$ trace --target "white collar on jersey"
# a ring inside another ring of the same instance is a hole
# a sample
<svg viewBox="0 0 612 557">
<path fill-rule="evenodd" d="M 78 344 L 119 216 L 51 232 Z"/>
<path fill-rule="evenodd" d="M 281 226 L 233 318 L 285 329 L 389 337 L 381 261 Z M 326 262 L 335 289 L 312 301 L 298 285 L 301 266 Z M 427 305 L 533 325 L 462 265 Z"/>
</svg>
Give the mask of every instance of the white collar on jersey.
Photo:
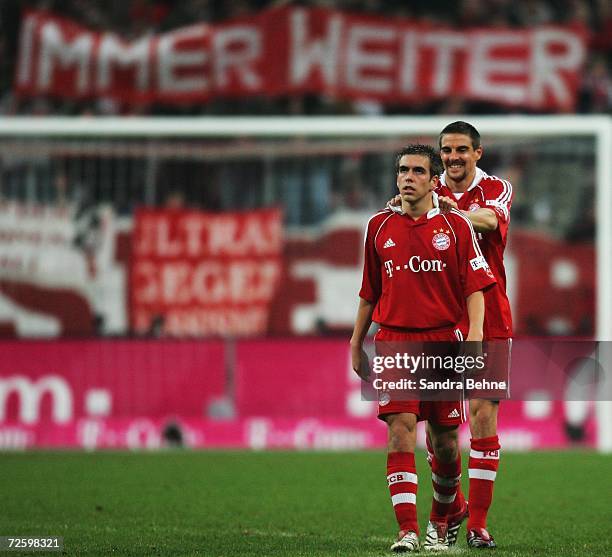
<svg viewBox="0 0 612 557">
<path fill-rule="evenodd" d="M 434 208 L 430 210 L 427 214 L 427 218 L 430 219 L 435 216 L 439 214 L 440 214 L 438 195 L 436 192 L 432 192 L 432 199 L 434 207 Z"/>
<path fill-rule="evenodd" d="M 430 218 L 435 215 L 439 213 L 439 207 L 438 194 L 434 191 L 432 194 L 432 199 L 434 208 L 427 213 L 427 217 Z M 391 205 L 389 201 L 385 207 L 397 214 L 404 214 L 401 205 L 397 206 Z"/>
<path fill-rule="evenodd" d="M 466 191 L 469 191 L 476 187 L 485 176 L 485 172 L 478 167 L 476 167 L 476 171 L 475 176 L 472 182 Z M 446 170 L 440 177 L 440 182 L 445 186 L 447 186 L 446 181 Z"/>
</svg>

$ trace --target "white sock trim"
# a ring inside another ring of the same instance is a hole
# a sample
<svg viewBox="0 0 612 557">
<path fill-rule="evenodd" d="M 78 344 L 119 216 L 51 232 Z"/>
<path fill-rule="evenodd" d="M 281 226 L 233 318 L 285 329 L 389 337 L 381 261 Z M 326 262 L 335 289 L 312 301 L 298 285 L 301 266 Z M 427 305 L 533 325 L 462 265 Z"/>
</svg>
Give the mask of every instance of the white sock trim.
<svg viewBox="0 0 612 557">
<path fill-rule="evenodd" d="M 499 460 L 500 455 L 500 451 L 499 449 L 492 451 L 479 451 L 472 449 L 470 451 L 470 458 L 482 459 L 489 460 Z"/>
<path fill-rule="evenodd" d="M 448 487 L 452 487 L 456 486 L 461 478 L 461 475 L 454 477 L 443 477 L 436 474 L 432 472 L 432 479 L 437 485 Z"/>
<path fill-rule="evenodd" d="M 475 469 L 469 468 L 469 479 L 478 479 L 482 480 L 495 481 L 497 472 L 495 471 L 479 469 Z"/>
<path fill-rule="evenodd" d="M 449 495 L 441 494 L 434 490 L 433 495 L 434 499 L 440 503 L 447 504 L 453 503 L 456 497 L 456 493 Z"/>
<path fill-rule="evenodd" d="M 391 498 L 393 506 L 404 503 L 407 503 L 416 505 L 416 493 L 400 493 L 392 496 Z"/>
<path fill-rule="evenodd" d="M 403 471 L 395 472 L 387 476 L 388 484 L 390 486 L 398 483 L 407 482 L 415 484 L 418 484 L 418 479 L 416 474 L 414 473 Z"/>
</svg>

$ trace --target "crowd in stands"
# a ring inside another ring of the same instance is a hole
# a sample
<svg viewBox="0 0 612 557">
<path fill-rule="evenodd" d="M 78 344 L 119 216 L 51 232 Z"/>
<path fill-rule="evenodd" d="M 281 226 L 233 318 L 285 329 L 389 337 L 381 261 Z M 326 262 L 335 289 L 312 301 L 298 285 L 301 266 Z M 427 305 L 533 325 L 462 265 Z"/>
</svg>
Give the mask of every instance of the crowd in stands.
<svg viewBox="0 0 612 557">
<path fill-rule="evenodd" d="M 415 0 L 315 0 L 298 2 L 258 0 L 234 0 L 228 3 L 215 0 L 105 0 L 3 0 L 0 4 L 0 114 L 9 115 L 207 115 L 360 114 L 376 111 L 386 114 L 506 114 L 509 107 L 454 98 L 400 106 L 332 99 L 322 95 L 269 98 L 218 99 L 188 106 L 155 105 L 125 106 L 111 98 L 83 101 L 42 98 L 18 98 L 12 91 L 22 15 L 26 9 L 43 9 L 68 18 L 96 31 L 109 30 L 128 40 L 204 21 L 216 23 L 289 4 L 332 8 L 350 13 L 375 14 L 390 18 L 411 17 L 462 29 L 484 26 L 519 28 L 550 24 L 579 25 L 589 28 L 589 50 L 576 109 L 578 113 L 612 113 L 612 2 L 608 0 Z M 156 162 L 155 195 L 145 195 L 145 162 L 131 158 L 115 161 L 101 158 L 95 164 L 87 159 L 55 160 L 55 166 L 64 170 L 34 172 L 24 161 L 5 162 L 0 172 L 0 198 L 23 200 L 28 191 L 42 204 L 77 195 L 79 206 L 102 200 L 112 202 L 119 214 L 128 214 L 146 198 L 158 204 L 181 202 L 187 206 L 211 210 L 244 209 L 261 205 L 272 197 L 284 205 L 286 224 L 297 226 L 317 224 L 337 210 L 375 210 L 393 193 L 394 177 L 384 174 L 389 165 L 384 156 L 355 152 L 352 157 L 341 154 L 298 160 L 280 156 L 276 162 L 248 160 L 250 181 L 248 195 L 241 194 L 242 180 L 232 161 L 196 161 L 161 159 Z M 573 241 L 593 240 L 592 189 L 586 189 L 580 198 L 545 190 L 568 178 L 593 182 L 591 155 L 572 156 L 576 143 L 559 138 L 550 160 L 489 145 L 483 168 L 521 184 L 515 199 L 514 222 L 521 227 L 537 227 Z M 105 184 L 105 175 L 129 176 L 129 183 Z M 24 186 L 40 175 L 36 188 Z M 36 160 L 33 165 L 53 165 L 51 161 Z M 206 188 L 202 187 L 202 176 L 206 176 Z M 591 218 L 584 220 L 584 207 Z M 526 200 L 542 199 L 536 204 Z M 524 152 L 536 152 L 528 146 Z M 568 164 L 558 164 L 559 157 Z M 101 168 L 117 168 L 109 172 Z"/>
<path fill-rule="evenodd" d="M 319 0 L 301 1 L 279 0 L 233 0 L 227 3 L 216 0 L 110 0 L 103 2 L 95 0 L 3 0 L 0 4 L 0 114 L 100 114 L 104 115 L 121 114 L 258 114 L 351 114 L 375 111 L 388 114 L 455 114 L 460 113 L 485 114 L 506 113 L 508 108 L 493 104 L 452 98 L 413 105 L 389 105 L 372 107 L 368 104 L 330 99 L 317 95 L 268 99 L 214 100 L 204 104 L 174 107 L 153 105 L 123 106 L 115 100 L 107 98 L 84 102 L 77 102 L 44 98 L 26 99 L 16 98 L 12 91 L 21 16 L 24 9 L 43 9 L 68 17 L 94 30 L 110 30 L 129 40 L 151 33 L 163 32 L 196 22 L 207 21 L 213 23 L 257 13 L 264 9 L 288 4 L 325 7 L 356 13 L 374 14 L 393 18 L 404 17 L 417 18 L 462 29 L 484 26 L 520 28 L 551 24 L 582 25 L 589 30 L 589 53 L 585 66 L 576 108 L 577 113 L 612 113 L 612 3 L 608 0 L 458 0 L 454 2 L 443 0 Z"/>
</svg>

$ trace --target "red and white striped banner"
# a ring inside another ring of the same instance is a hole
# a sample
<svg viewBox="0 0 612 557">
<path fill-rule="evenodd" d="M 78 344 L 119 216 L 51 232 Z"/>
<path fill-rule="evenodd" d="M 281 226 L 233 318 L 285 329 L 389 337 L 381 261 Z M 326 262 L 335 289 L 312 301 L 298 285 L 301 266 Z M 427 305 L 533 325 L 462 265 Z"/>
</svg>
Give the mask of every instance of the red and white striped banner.
<svg viewBox="0 0 612 557">
<path fill-rule="evenodd" d="M 211 98 L 312 93 L 351 99 L 370 99 L 392 103 L 420 102 L 452 96 L 544 110 L 571 110 L 575 103 L 581 68 L 586 56 L 587 33 L 583 28 L 566 26 L 543 26 L 526 29 L 483 27 L 460 31 L 423 21 L 350 14 L 330 9 L 287 7 L 264 11 L 257 15 L 216 25 L 200 23 L 158 35 L 150 35 L 128 42 L 112 32 L 95 32 L 67 19 L 40 11 L 25 11 L 21 28 L 18 61 L 16 65 L 15 90 L 22 95 L 47 95 L 75 99 L 110 97 L 129 103 L 184 103 L 205 102 Z"/>
</svg>

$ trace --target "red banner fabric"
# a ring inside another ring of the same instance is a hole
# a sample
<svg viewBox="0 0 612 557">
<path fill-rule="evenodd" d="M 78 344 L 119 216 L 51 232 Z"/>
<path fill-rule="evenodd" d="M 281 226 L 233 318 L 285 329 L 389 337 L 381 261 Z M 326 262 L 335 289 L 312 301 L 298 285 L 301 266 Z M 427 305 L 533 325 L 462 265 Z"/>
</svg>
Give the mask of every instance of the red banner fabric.
<svg viewBox="0 0 612 557">
<path fill-rule="evenodd" d="M 130 289 L 132 330 L 138 334 L 148 333 L 175 336 L 238 336 L 261 335 L 267 332 L 271 301 L 275 295 L 281 274 L 282 228 L 282 214 L 277 208 L 247 212 L 217 214 L 194 211 L 150 210 L 143 209 L 136 211 Z"/>
<path fill-rule="evenodd" d="M 583 28 L 568 26 L 542 26 L 525 29 L 486 27 L 461 31 L 421 21 L 350 14 L 322 8 L 283 7 L 222 24 L 199 23 L 162 34 L 150 35 L 128 42 L 113 33 L 92 31 L 69 20 L 41 11 L 25 11 L 20 32 L 19 52 L 14 87 L 21 95 L 48 95 L 76 99 L 110 96 L 128 103 L 183 103 L 206 102 L 209 98 L 312 93 L 351 99 L 367 99 L 396 103 L 419 102 L 452 96 L 549 111 L 571 110 L 575 104 L 580 72 L 586 56 L 587 34 Z"/>
</svg>

